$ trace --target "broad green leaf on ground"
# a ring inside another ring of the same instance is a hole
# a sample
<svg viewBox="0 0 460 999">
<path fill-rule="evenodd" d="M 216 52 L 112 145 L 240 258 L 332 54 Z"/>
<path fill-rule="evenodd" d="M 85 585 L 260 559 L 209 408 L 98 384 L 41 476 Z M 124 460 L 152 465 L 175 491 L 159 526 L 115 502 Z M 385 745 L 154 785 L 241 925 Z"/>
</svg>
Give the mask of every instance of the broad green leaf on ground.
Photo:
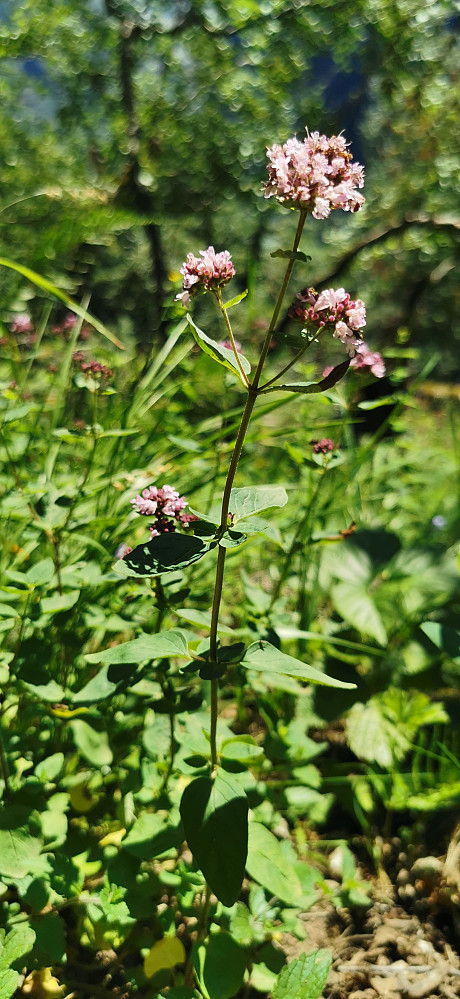
<svg viewBox="0 0 460 999">
<path fill-rule="evenodd" d="M 107 649 L 98 653 L 88 654 L 85 658 L 90 662 L 97 663 L 101 662 L 110 664 L 131 663 L 140 663 L 144 661 L 177 656 L 188 658 L 186 638 L 180 630 L 172 629 L 152 635 L 143 635 L 136 639 Z"/>
<path fill-rule="evenodd" d="M 240 990 L 246 968 L 246 957 L 245 950 L 228 933 L 220 932 L 209 936 L 207 942 L 194 947 L 193 961 L 199 984 L 205 997 L 209 999 L 232 999 Z"/>
<path fill-rule="evenodd" d="M 28 825 L 28 814 L 26 810 L 17 806 L 10 806 L 0 811 L 0 875 L 4 878 L 20 879 L 36 869 L 36 864 L 42 848 L 42 841 L 36 836 L 31 834 Z"/>
<path fill-rule="evenodd" d="M 296 677 L 312 683 L 345 689 L 354 689 L 357 684 L 341 681 L 330 677 L 313 667 L 282 652 L 268 642 L 261 640 L 250 645 L 240 663 L 245 667 L 267 673 L 282 674 Z"/>
<path fill-rule="evenodd" d="M 7 969 L 18 960 L 31 951 L 35 941 L 35 932 L 27 923 L 23 923 L 14 927 L 0 943 L 0 985 L 3 986 L 3 977 Z M 0 996 L 2 995 L 0 986 Z"/>
<path fill-rule="evenodd" d="M 416 733 L 421 726 L 427 724 L 446 723 L 448 717 L 442 705 L 431 701 L 428 696 L 420 692 L 391 687 L 386 691 L 373 697 L 365 704 L 357 702 L 348 712 L 346 733 L 348 745 L 358 758 L 376 763 L 383 768 L 389 768 L 397 761 L 402 760 L 410 749 Z"/>
<path fill-rule="evenodd" d="M 109 745 L 107 732 L 103 731 L 98 731 L 86 722 L 80 719 L 73 719 L 69 724 L 75 743 L 81 754 L 89 763 L 98 767 L 112 764 L 113 755 Z"/>
<path fill-rule="evenodd" d="M 421 622 L 420 628 L 433 644 L 457 663 L 460 663 L 460 632 L 439 622 L 429 621 Z"/>
<path fill-rule="evenodd" d="M 229 774 L 220 768 L 215 777 L 199 777 L 191 782 L 184 791 L 180 807 L 186 838 L 195 860 L 205 877 L 210 887 L 224 905 L 230 906 L 238 899 L 243 879 L 247 853 L 248 821 L 248 800 L 239 783 Z"/>
<path fill-rule="evenodd" d="M 332 587 L 331 596 L 335 608 L 342 618 L 354 627 L 362 634 L 374 638 L 380 645 L 385 646 L 388 640 L 387 633 L 379 611 L 366 586 L 347 582 L 342 582 Z"/>
<path fill-rule="evenodd" d="M 150 541 L 135 547 L 132 552 L 117 561 L 114 565 L 114 571 L 123 577 L 153 576 L 169 572 L 186 567 L 200 559 L 211 549 L 212 543 L 195 536 L 176 533 L 170 533 L 155 537 Z"/>
<path fill-rule="evenodd" d="M 229 502 L 229 510 L 232 515 L 232 524 L 235 525 L 242 519 L 251 517 L 263 511 L 285 506 L 287 502 L 288 498 L 287 494 L 284 488 L 279 486 L 246 486 L 232 489 Z"/>
<path fill-rule="evenodd" d="M 278 976 L 277 980 L 272 992 L 272 999 L 318 999 L 322 994 L 327 981 L 332 961 L 332 953 L 327 950 L 317 950 L 307 954 L 302 954 L 295 960 L 282 969 Z"/>
<path fill-rule="evenodd" d="M 221 343 L 207 336 L 193 321 L 192 317 L 188 313 L 187 318 L 195 340 L 202 350 L 216 361 L 235 373 L 237 373 L 241 380 L 241 373 L 235 357 L 234 350 L 226 347 Z M 251 367 L 249 362 L 244 355 L 238 352 L 241 366 L 246 375 L 250 373 Z"/>
<path fill-rule="evenodd" d="M 296 905 L 301 901 L 302 891 L 300 881 L 293 866 L 285 855 L 276 837 L 263 825 L 257 822 L 251 822 L 249 826 L 248 845 L 248 854 L 246 864 L 246 868 L 251 878 L 259 883 L 271 893 L 289 905 Z"/>
<path fill-rule="evenodd" d="M 0 989 L 0 999 L 13 999 L 16 992 L 18 982 L 20 977 L 18 972 L 9 969 L 1 972 Z"/>
</svg>

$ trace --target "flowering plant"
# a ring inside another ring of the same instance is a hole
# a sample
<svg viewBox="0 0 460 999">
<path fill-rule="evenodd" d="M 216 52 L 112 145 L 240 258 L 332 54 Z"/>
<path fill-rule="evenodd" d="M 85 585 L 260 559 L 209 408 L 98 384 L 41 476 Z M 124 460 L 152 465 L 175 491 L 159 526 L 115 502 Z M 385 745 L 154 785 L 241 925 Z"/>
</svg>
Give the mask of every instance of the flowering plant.
<svg viewBox="0 0 460 999">
<path fill-rule="evenodd" d="M 268 179 L 264 185 L 266 198 L 273 196 L 283 205 L 299 210 L 292 250 L 278 250 L 273 255 L 287 260 L 284 276 L 254 371 L 233 333 L 228 311 L 245 297 L 245 292 L 224 303 L 222 291 L 236 273 L 229 251 L 209 247 L 197 256 L 189 252 L 180 270 L 184 282 L 177 298 L 187 310 L 199 294 L 212 293 L 223 319 L 224 337 L 214 341 L 198 327 L 189 312 L 187 318 L 193 337 L 202 350 L 237 376 L 247 396 L 230 459 L 219 514 L 184 513 L 188 501 L 171 485 L 145 487 L 130 503 L 136 512 L 150 518 L 151 540 L 125 552 L 115 567 L 123 576 L 157 576 L 188 566 L 213 551 L 217 555 L 214 591 L 209 626 L 209 640 L 192 649 L 178 629 L 152 639 L 152 647 L 164 649 L 166 639 L 179 654 L 190 659 L 184 668 L 210 682 L 210 724 L 207 774 L 200 773 L 185 789 L 179 807 L 188 844 L 208 884 L 206 908 L 211 890 L 226 907 L 234 904 L 240 892 L 248 851 L 248 800 L 239 783 L 223 765 L 224 747 L 219 745 L 217 724 L 219 683 L 230 663 L 266 673 L 280 673 L 339 688 L 355 686 L 321 673 L 309 665 L 281 652 L 267 641 L 254 642 L 246 648 L 240 641 L 222 646 L 219 639 L 219 617 L 227 551 L 245 543 L 247 536 L 264 530 L 270 525 L 259 515 L 288 502 L 284 488 L 267 486 L 234 488 L 236 472 L 254 407 L 262 394 L 275 391 L 309 393 L 327 391 L 343 378 L 350 366 L 369 370 L 379 378 L 385 373 L 382 357 L 368 347 L 361 335 L 366 322 L 365 304 L 342 288 L 318 290 L 307 286 L 297 293 L 287 317 L 302 324 L 298 350 L 282 368 L 263 381 L 264 368 L 295 262 L 308 259 L 298 250 L 307 215 L 324 220 L 334 208 L 357 212 L 365 201 L 357 189 L 363 187 L 363 167 L 353 162 L 343 135 L 328 138 L 314 131 L 301 142 L 296 137 L 268 149 Z M 280 378 L 293 367 L 307 349 L 327 335 L 344 347 L 344 359 L 326 372 L 318 382 L 281 383 Z M 314 456 L 324 473 L 339 457 L 332 439 L 311 440 Z M 145 658 L 145 636 L 140 642 L 139 654 Z M 164 599 L 160 582 L 155 593 Z M 231 822 L 232 838 L 225 834 Z"/>
</svg>

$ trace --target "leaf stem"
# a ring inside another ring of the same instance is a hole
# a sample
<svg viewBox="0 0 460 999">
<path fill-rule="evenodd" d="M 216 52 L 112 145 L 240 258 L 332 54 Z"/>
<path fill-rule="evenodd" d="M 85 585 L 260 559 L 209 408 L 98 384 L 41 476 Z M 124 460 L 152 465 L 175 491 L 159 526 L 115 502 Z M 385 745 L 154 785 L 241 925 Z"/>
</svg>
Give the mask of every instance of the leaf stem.
<svg viewBox="0 0 460 999">
<path fill-rule="evenodd" d="M 235 357 L 240 373 L 243 382 L 248 389 L 249 387 L 249 382 L 246 374 L 242 366 L 236 346 L 235 340 L 226 308 L 222 298 L 221 289 L 217 288 L 214 293 L 219 306 L 222 312 Z"/>
</svg>

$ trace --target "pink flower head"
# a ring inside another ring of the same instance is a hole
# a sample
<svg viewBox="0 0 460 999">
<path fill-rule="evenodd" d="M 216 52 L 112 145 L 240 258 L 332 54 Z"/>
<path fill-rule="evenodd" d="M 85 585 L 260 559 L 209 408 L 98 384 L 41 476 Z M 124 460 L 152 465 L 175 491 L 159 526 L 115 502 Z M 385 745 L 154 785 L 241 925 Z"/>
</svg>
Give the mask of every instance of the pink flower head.
<svg viewBox="0 0 460 999">
<path fill-rule="evenodd" d="M 332 440 L 328 438 L 323 438 L 320 440 L 315 439 L 309 442 L 313 445 L 313 449 L 315 453 L 320 454 L 318 453 L 326 454 L 332 451 L 336 446 Z"/>
<path fill-rule="evenodd" d="M 10 324 L 11 330 L 14 333 L 20 334 L 33 332 L 33 325 L 30 316 L 27 314 L 16 314 Z"/>
<path fill-rule="evenodd" d="M 361 165 L 353 162 L 343 135 L 329 137 L 315 132 L 306 135 L 302 143 L 294 136 L 283 145 L 275 144 L 267 149 L 269 178 L 264 185 L 266 198 L 275 196 L 280 203 L 309 212 L 317 219 L 327 218 L 332 210 L 340 208 L 346 211 L 358 211 L 364 202 L 363 196 L 356 190 L 364 185 L 364 171 Z"/>
<path fill-rule="evenodd" d="M 178 523 L 187 528 L 189 524 L 195 518 L 191 515 L 186 515 L 182 513 L 188 502 L 172 487 L 167 484 L 160 488 L 152 486 L 145 489 L 130 502 L 139 514 L 155 518 L 149 527 L 152 537 L 160 534 L 174 532 Z"/>
<path fill-rule="evenodd" d="M 363 370 L 368 369 L 375 377 L 380 378 L 384 376 L 385 372 L 385 364 L 381 355 L 379 352 L 372 352 L 365 341 L 361 341 L 356 349 L 355 356 L 352 358 L 350 366 L 357 370 Z"/>
<path fill-rule="evenodd" d="M 335 289 L 327 289 L 318 294 L 314 288 L 306 288 L 297 294 L 296 299 L 289 310 L 289 317 L 303 322 L 315 335 L 324 327 L 330 330 L 334 338 L 341 340 L 349 355 L 353 357 L 361 341 L 360 333 L 366 322 L 366 312 L 364 303 L 359 299 L 353 300 L 343 288 Z"/>
<path fill-rule="evenodd" d="M 185 308 L 189 308 L 191 296 L 199 292 L 214 291 L 229 282 L 236 272 L 230 254 L 227 250 L 216 253 L 213 246 L 209 246 L 207 250 L 200 251 L 201 259 L 189 253 L 180 270 L 183 277 L 182 292 L 176 296 L 176 300 L 180 300 Z"/>
<path fill-rule="evenodd" d="M 84 356 L 80 350 L 73 353 L 73 360 L 79 363 L 82 372 L 86 375 L 92 376 L 94 378 L 99 381 L 107 381 L 111 379 L 113 375 L 112 369 L 95 360 L 90 361 L 82 359 Z"/>
</svg>

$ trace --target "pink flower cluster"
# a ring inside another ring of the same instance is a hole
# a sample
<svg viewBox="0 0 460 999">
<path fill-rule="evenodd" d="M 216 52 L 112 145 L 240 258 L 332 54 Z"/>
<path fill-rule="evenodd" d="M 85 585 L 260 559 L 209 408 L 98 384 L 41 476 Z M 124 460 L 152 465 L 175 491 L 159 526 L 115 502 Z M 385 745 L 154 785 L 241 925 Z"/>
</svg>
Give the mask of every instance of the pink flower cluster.
<svg viewBox="0 0 460 999">
<path fill-rule="evenodd" d="M 313 445 L 313 451 L 317 454 L 321 453 L 326 454 L 334 450 L 335 445 L 332 439 L 328 438 L 323 438 L 319 440 L 314 439 L 309 442 Z"/>
<path fill-rule="evenodd" d="M 328 327 L 332 330 L 333 337 L 340 340 L 351 359 L 351 366 L 359 370 L 369 368 L 376 377 L 382 377 L 386 371 L 382 356 L 377 352 L 372 352 L 361 336 L 361 332 L 366 323 L 366 312 L 364 302 L 359 299 L 353 300 L 343 288 L 325 290 L 318 294 L 315 289 L 307 287 L 297 294 L 296 299 L 289 310 L 289 317 L 301 321 L 308 327 L 316 328 L 316 332 Z M 323 373 L 325 377 L 333 368 L 328 368 Z"/>
<path fill-rule="evenodd" d="M 103 381 L 108 381 L 113 375 L 112 369 L 95 360 L 88 361 L 84 359 L 84 354 L 80 351 L 76 351 L 73 355 L 74 362 L 78 363 L 83 373 L 92 376 L 98 380 Z"/>
<path fill-rule="evenodd" d="M 188 504 L 184 497 L 180 495 L 174 488 L 168 485 L 158 488 L 154 486 L 146 488 L 130 502 L 137 512 L 145 516 L 154 517 L 154 521 L 149 527 L 152 537 L 162 534 L 174 532 L 178 523 L 185 529 L 193 521 L 197 520 L 196 516 L 181 513 Z"/>
<path fill-rule="evenodd" d="M 350 366 L 357 370 L 362 371 L 369 369 L 371 374 L 378 378 L 384 377 L 385 371 L 385 363 L 380 353 L 371 351 L 366 342 L 362 341 L 357 347 L 355 356 L 352 358 Z"/>
<path fill-rule="evenodd" d="M 11 332 L 18 334 L 30 333 L 34 331 L 32 320 L 28 314 L 16 314 L 10 324 Z"/>
<path fill-rule="evenodd" d="M 356 190 L 364 185 L 364 168 L 358 163 L 353 163 L 345 139 L 342 135 L 329 137 L 314 132 L 310 135 L 307 130 L 307 137 L 301 142 L 295 137 L 291 138 L 283 145 L 275 144 L 267 149 L 269 178 L 264 185 L 266 198 L 274 195 L 280 203 L 309 212 L 317 219 L 327 218 L 333 209 L 357 212 L 364 202 L 364 197 Z"/>
<path fill-rule="evenodd" d="M 328 326 L 333 328 L 333 336 L 341 340 L 350 356 L 354 356 L 357 346 L 363 341 L 357 335 L 366 324 L 366 313 L 364 304 L 360 299 L 352 300 L 349 294 L 342 288 L 336 290 L 328 289 L 318 294 L 315 289 L 307 287 L 296 295 L 296 300 L 289 310 L 289 317 L 300 321 L 308 325 L 314 325 L 319 329 Z"/>
<path fill-rule="evenodd" d="M 214 291 L 230 281 L 236 273 L 229 251 L 223 251 L 216 253 L 213 246 L 209 246 L 206 251 L 200 251 L 201 259 L 189 253 L 180 270 L 183 277 L 182 292 L 176 296 L 176 300 L 180 300 L 184 308 L 189 308 L 191 296 L 199 292 Z"/>
</svg>

